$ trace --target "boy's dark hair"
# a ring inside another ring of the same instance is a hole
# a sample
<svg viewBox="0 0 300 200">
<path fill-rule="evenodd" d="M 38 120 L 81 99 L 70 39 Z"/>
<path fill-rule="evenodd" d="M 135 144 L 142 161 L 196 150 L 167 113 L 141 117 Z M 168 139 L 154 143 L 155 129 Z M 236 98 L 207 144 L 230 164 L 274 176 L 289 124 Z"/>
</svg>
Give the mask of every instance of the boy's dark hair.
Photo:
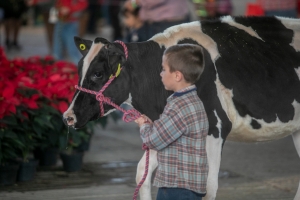
<svg viewBox="0 0 300 200">
<path fill-rule="evenodd" d="M 194 84 L 200 77 L 204 69 L 204 65 L 203 48 L 198 45 L 188 44 L 179 44 L 177 45 L 171 46 L 165 50 L 164 55 L 165 56 L 166 56 L 167 61 L 170 68 L 170 72 L 180 71 L 183 75 L 185 80 L 189 83 L 190 83 Z"/>
<path fill-rule="evenodd" d="M 123 7 L 120 12 L 121 14 L 121 16 L 126 16 L 127 14 L 131 14 L 135 16 L 136 17 L 138 17 L 139 13 L 140 7 L 137 7 L 133 10 L 131 10 L 125 7 Z"/>
</svg>

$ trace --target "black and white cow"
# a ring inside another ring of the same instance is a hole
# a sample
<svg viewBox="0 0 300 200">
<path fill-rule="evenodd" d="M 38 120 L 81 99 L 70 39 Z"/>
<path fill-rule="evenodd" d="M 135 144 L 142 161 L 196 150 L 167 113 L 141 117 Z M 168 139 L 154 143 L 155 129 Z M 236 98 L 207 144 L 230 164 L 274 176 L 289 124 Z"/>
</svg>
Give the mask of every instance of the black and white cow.
<svg viewBox="0 0 300 200">
<path fill-rule="evenodd" d="M 93 41 L 76 38 L 76 42 L 83 56 L 78 66 L 80 78 L 79 85 L 90 90 L 99 91 L 117 69 L 119 62 L 124 66 L 120 74 L 105 91 L 104 95 L 111 98 L 115 103 L 120 104 L 129 99 L 133 107 L 153 120 L 157 119 L 162 112 L 170 93 L 165 90 L 161 82 L 160 74 L 163 51 L 169 46 L 181 43 L 193 43 L 204 47 L 205 71 L 197 83 L 198 93 L 204 104 L 209 120 L 209 134 L 207 138 L 207 152 L 209 164 L 209 170 L 206 199 L 215 199 L 218 186 L 218 175 L 220 164 L 222 147 L 226 139 L 247 142 L 255 142 L 279 139 L 292 134 L 298 154 L 300 154 L 300 50 L 300 20 L 294 19 L 274 17 L 232 17 L 228 16 L 215 20 L 186 23 L 172 27 L 143 43 L 126 43 L 130 57 L 125 61 L 123 49 L 119 43 L 111 43 L 102 38 L 97 38 Z M 71 105 L 63 115 L 69 126 L 77 128 L 83 127 L 88 121 L 99 117 L 99 104 L 93 95 L 76 90 Z M 157 165 L 156 152 L 151 150 L 149 175 L 140 192 L 141 199 L 146 200 L 151 199 L 150 192 L 150 186 L 151 174 Z M 137 181 L 139 181 L 144 169 L 144 156 L 138 165 Z M 105 113 L 107 114 L 112 111 L 112 106 L 104 105 Z M 300 199 L 299 187 L 295 199 Z"/>
</svg>

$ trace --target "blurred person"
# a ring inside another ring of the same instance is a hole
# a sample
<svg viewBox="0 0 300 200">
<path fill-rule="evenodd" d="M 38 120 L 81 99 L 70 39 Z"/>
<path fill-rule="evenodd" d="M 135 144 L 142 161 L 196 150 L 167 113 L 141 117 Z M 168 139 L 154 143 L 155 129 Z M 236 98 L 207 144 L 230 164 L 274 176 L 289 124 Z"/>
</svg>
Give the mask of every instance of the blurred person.
<svg viewBox="0 0 300 200">
<path fill-rule="evenodd" d="M 55 22 L 54 32 L 53 45 L 53 54 L 54 58 L 58 60 L 62 60 L 64 56 L 64 48 L 66 48 L 68 55 L 73 63 L 77 64 L 80 58 L 80 54 L 74 42 L 74 36 L 79 36 L 79 20 L 82 12 L 87 8 L 88 4 L 87 0 L 58 0 L 55 4 L 55 8 L 57 11 L 57 22 Z"/>
<path fill-rule="evenodd" d="M 49 51 L 52 52 L 53 36 L 54 28 L 54 24 L 49 22 L 50 13 L 50 9 L 54 6 L 55 2 L 55 0 L 28 0 L 28 4 L 31 6 L 37 6 L 38 10 L 40 11 L 42 15 L 42 19 L 45 27 L 46 32 L 47 42 L 49 47 Z"/>
<path fill-rule="evenodd" d="M 143 21 L 140 19 L 139 14 L 140 7 L 133 8 L 135 9 L 133 10 L 129 10 L 128 8 L 124 7 L 123 7 L 121 11 L 121 16 L 123 17 L 123 21 L 126 28 L 128 32 L 129 33 L 125 34 L 124 41 L 127 42 L 139 42 L 146 41 L 147 39 L 145 36 L 145 32 L 146 32 Z"/>
<path fill-rule="evenodd" d="M 206 0 L 205 8 L 207 13 L 206 19 L 207 18 L 215 18 L 217 15 L 216 9 L 217 5 L 216 4 L 216 0 Z"/>
<path fill-rule="evenodd" d="M 113 29 L 113 40 L 121 40 L 122 38 L 122 28 L 121 26 L 119 14 L 121 9 L 121 5 L 123 1 L 124 0 L 116 0 L 112 1 L 108 1 L 109 5 L 108 7 L 109 9 L 108 13 L 109 15 L 109 20 L 111 25 Z"/>
<path fill-rule="evenodd" d="M 206 7 L 206 4 L 207 0 L 192 0 L 192 2 L 194 5 L 194 7 L 195 11 L 194 11 L 196 15 L 199 19 L 203 19 L 207 17 L 208 15 Z"/>
<path fill-rule="evenodd" d="M 4 28 L 5 36 L 5 46 L 8 51 L 12 49 L 19 50 L 21 50 L 21 45 L 20 45 L 18 40 L 19 38 L 19 34 L 22 23 L 22 15 L 26 12 L 28 8 L 26 0 L 0 0 L 0 8 L 2 8 L 4 12 L 3 19 Z"/>
<path fill-rule="evenodd" d="M 297 0 L 297 17 L 300 18 L 300 0 Z"/>
<path fill-rule="evenodd" d="M 217 0 L 216 3 L 216 17 L 226 16 L 227 15 L 231 15 L 232 13 L 233 8 L 231 0 Z"/>
<path fill-rule="evenodd" d="M 97 32 L 97 21 L 101 15 L 102 13 L 101 8 L 102 10 L 102 6 L 100 0 L 88 0 L 88 7 L 84 10 L 82 15 L 80 19 L 79 32 L 79 36 L 82 37 L 87 33 L 94 34 L 98 33 Z"/>
<path fill-rule="evenodd" d="M 278 16 L 296 18 L 297 16 L 297 0 L 257 0 L 257 2 L 262 8 L 263 9 L 266 16 Z"/>
<path fill-rule="evenodd" d="M 126 0 L 125 5 L 128 9 L 133 10 L 137 6 L 141 7 L 140 10 L 140 18 L 144 21 L 144 25 L 146 30 L 146 38 L 149 39 L 154 35 L 158 33 L 162 32 L 166 29 L 172 26 L 187 22 L 189 21 L 189 9 L 187 0 Z"/>
</svg>

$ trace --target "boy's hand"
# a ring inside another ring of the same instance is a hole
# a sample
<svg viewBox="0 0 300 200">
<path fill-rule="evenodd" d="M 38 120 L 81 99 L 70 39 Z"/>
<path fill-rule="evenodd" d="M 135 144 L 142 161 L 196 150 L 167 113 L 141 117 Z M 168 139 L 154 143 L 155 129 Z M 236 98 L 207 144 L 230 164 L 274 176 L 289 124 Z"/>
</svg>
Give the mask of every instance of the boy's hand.
<svg viewBox="0 0 300 200">
<path fill-rule="evenodd" d="M 135 121 L 138 125 L 139 127 L 146 123 L 151 123 L 149 124 L 154 123 L 150 120 L 152 119 L 150 119 L 146 116 L 144 115 L 140 115 L 142 116 L 135 120 Z"/>
</svg>

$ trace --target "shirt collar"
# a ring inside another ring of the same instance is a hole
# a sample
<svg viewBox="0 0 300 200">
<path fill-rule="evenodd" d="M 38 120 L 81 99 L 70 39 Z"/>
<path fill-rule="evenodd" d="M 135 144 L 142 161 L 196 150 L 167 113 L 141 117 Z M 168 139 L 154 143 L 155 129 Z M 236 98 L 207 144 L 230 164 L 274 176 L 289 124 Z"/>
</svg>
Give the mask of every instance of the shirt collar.
<svg viewBox="0 0 300 200">
<path fill-rule="evenodd" d="M 178 91 L 173 93 L 168 99 L 169 100 L 173 99 L 173 97 L 179 97 L 184 95 L 190 92 L 198 90 L 197 89 L 195 85 L 190 85 L 192 86 L 189 86 Z"/>
</svg>

